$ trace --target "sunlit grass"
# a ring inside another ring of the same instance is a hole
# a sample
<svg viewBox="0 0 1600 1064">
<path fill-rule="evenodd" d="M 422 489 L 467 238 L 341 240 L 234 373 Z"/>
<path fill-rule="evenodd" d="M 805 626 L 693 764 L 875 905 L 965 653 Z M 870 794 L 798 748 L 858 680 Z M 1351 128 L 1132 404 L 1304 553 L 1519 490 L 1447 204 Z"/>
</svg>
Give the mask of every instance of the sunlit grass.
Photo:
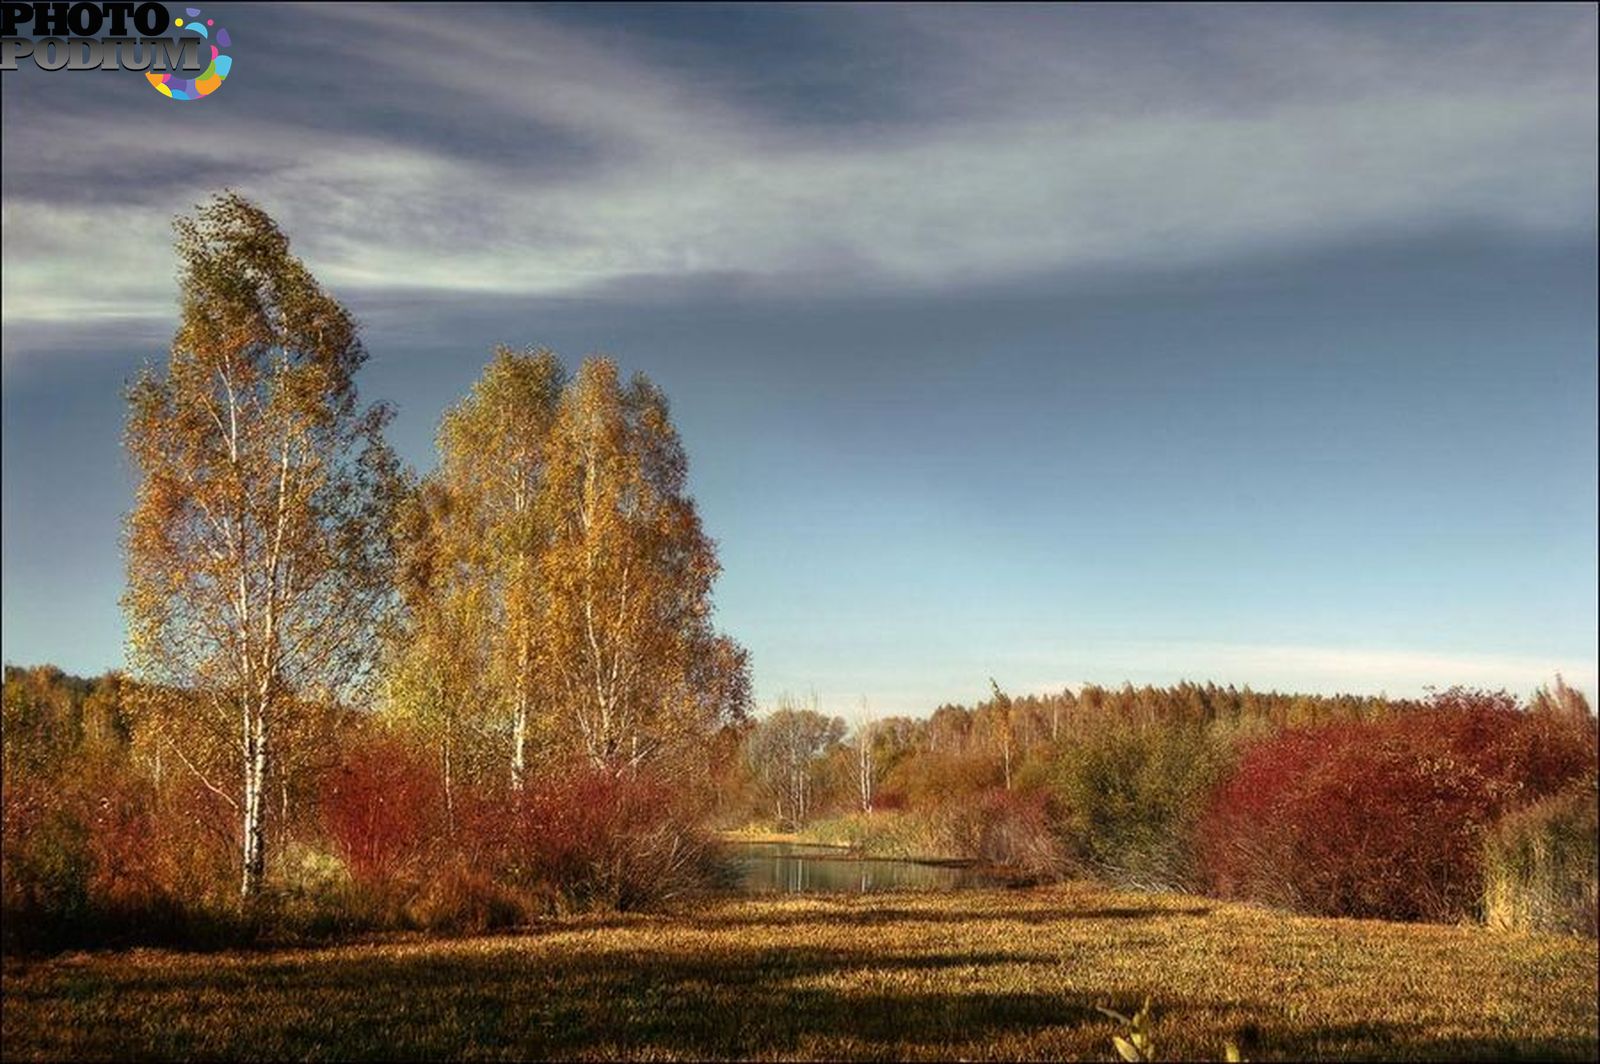
<svg viewBox="0 0 1600 1064">
<path fill-rule="evenodd" d="M 661 915 L 565 918 L 520 935 L 451 940 L 405 938 L 313 950 L 200 954 L 147 950 L 7 963 L 4 974 L 3 1054 L 7 1059 L 169 1057 L 333 1058 L 518 1057 L 1108 1058 L 1116 1024 L 1094 1006 L 1132 1011 L 1151 996 L 1155 1042 L 1162 1057 L 1211 1058 L 1231 1039 L 1252 1059 L 1323 1057 L 1593 1059 L 1597 1051 L 1596 960 L 1592 941 L 1451 927 L 1303 918 L 1184 896 L 1150 897 L 1076 884 L 1049 889 L 719 900 Z"/>
</svg>

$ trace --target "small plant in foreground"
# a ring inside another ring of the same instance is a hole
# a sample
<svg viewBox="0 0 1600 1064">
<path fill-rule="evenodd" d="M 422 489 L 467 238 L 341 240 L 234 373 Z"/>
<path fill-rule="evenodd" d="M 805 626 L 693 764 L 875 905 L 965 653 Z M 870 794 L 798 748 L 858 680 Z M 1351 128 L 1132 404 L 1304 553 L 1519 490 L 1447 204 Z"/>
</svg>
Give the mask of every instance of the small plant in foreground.
<svg viewBox="0 0 1600 1064">
<path fill-rule="evenodd" d="M 1151 1034 L 1150 997 L 1146 996 L 1141 1007 L 1131 1018 L 1117 1011 L 1105 1007 L 1097 1006 L 1098 1011 L 1123 1025 L 1125 1029 L 1124 1035 L 1114 1035 L 1112 1039 L 1113 1045 L 1120 1057 L 1127 1062 L 1145 1062 L 1157 1060 Z M 1223 1059 L 1229 1062 L 1240 1062 L 1244 1060 L 1236 1043 L 1231 1040 L 1225 1043 Z"/>
<path fill-rule="evenodd" d="M 1126 1027 L 1125 1035 L 1114 1035 L 1112 1039 L 1113 1045 L 1123 1060 L 1131 1062 L 1151 1061 L 1155 1060 L 1153 1044 L 1150 1034 L 1150 999 L 1147 995 L 1142 1006 L 1131 1018 L 1117 1011 L 1104 1007 L 1097 1007 L 1098 1011 Z"/>
</svg>

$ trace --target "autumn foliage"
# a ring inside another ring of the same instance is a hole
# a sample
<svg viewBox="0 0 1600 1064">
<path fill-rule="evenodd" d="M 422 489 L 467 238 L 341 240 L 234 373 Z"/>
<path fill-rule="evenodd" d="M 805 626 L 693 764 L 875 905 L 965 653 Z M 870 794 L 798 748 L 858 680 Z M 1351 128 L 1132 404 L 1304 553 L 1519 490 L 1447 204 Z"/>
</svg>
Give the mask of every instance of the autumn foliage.
<svg viewBox="0 0 1600 1064">
<path fill-rule="evenodd" d="M 421 757 L 418 750 L 390 736 L 367 740 L 346 754 L 345 761 L 324 778 L 320 803 L 324 828 L 335 850 L 358 882 L 383 882 L 418 873 L 431 848 L 436 849 L 446 813 L 442 783 L 433 760 Z"/>
<path fill-rule="evenodd" d="M 508 794 L 509 815 L 497 819 L 512 826 L 503 853 L 505 878 L 540 890 L 564 907 L 598 904 L 608 908 L 634 909 L 700 888 L 716 865 L 710 839 L 700 826 L 697 812 L 669 781 L 646 772 L 618 774 L 579 760 L 552 772 L 520 794 Z M 491 833 L 500 830 L 492 823 L 485 825 Z"/>
<path fill-rule="evenodd" d="M 141 477 L 126 530 L 131 678 L 76 679 L 51 668 L 5 670 L 3 871 L 6 926 L 56 945 L 193 933 L 212 917 L 256 930 L 415 926 L 476 931 L 582 905 L 631 910 L 715 885 L 719 866 L 704 826 L 765 818 L 802 832 L 826 816 L 848 820 L 855 839 L 1003 865 L 1038 878 L 1075 873 L 1153 888 L 1195 888 L 1331 914 L 1452 920 L 1478 912 L 1484 848 L 1493 824 L 1596 773 L 1595 721 L 1581 695 L 1559 682 L 1524 707 L 1509 695 L 1451 689 L 1425 703 L 1350 695 L 1306 696 L 1196 685 L 1068 691 L 988 701 L 858 724 L 791 704 L 753 723 L 746 652 L 712 624 L 718 558 L 689 491 L 687 454 L 660 388 L 595 357 L 570 374 L 551 351 L 502 349 L 440 426 L 438 470 L 422 478 L 402 469 L 383 437 L 390 410 L 359 402 L 354 376 L 367 357 L 355 319 L 315 281 L 266 213 L 230 193 L 178 224 L 182 317 L 166 370 L 146 373 L 129 393 L 128 453 Z M 1571 831 L 1587 807 L 1546 810 L 1495 835 L 1506 866 L 1548 896 L 1567 895 L 1530 848 Z"/>
<path fill-rule="evenodd" d="M 1403 919 L 1452 920 L 1475 914 L 1482 888 L 1481 855 L 1485 832 L 1502 815 L 1596 772 L 1593 720 L 1521 711 L 1510 696 L 1452 690 L 1434 698 L 1425 709 L 1384 719 L 1284 731 L 1248 747 L 1231 776 L 1217 789 L 1200 831 L 1200 848 L 1211 888 L 1224 896 L 1260 900 L 1325 914 Z"/>
</svg>

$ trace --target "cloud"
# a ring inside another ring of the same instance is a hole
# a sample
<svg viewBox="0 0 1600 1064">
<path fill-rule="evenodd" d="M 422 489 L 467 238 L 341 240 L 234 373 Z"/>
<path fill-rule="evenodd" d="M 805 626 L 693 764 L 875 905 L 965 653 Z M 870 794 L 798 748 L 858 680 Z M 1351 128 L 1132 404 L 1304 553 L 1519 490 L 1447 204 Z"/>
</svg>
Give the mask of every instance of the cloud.
<svg viewBox="0 0 1600 1064">
<path fill-rule="evenodd" d="M 1187 681 L 1299 693 L 1347 693 L 1415 697 L 1456 685 L 1507 690 L 1523 697 L 1560 676 L 1593 700 L 1600 685 L 1596 660 L 1557 654 L 1540 656 L 1426 650 L 1257 643 L 1085 640 L 1064 645 L 1021 638 L 1000 639 L 1000 654 L 973 649 L 996 644 L 992 637 L 927 653 L 927 647 L 874 662 L 846 661 L 836 652 L 816 655 L 827 664 L 815 675 L 796 668 L 764 672 L 760 694 L 765 705 L 783 695 L 816 692 L 820 707 L 852 718 L 863 692 L 876 713 L 924 715 L 946 701 L 977 701 L 988 696 L 988 677 L 993 676 L 1013 694 L 1043 694 L 1090 683 L 1116 688 L 1124 683 L 1166 685 Z"/>
<path fill-rule="evenodd" d="M 1423 694 L 1428 687 L 1445 688 L 1456 684 L 1508 689 L 1522 695 L 1551 682 L 1556 674 L 1592 695 L 1600 679 L 1594 659 L 1546 657 L 1329 646 L 1193 643 L 1123 643 L 1102 645 L 1093 651 L 1092 676 L 1074 678 L 1073 683 L 1086 679 L 1102 683 L 1168 683 L 1181 679 L 1250 685 L 1258 690 L 1277 689 L 1328 693 L 1345 691 L 1410 696 Z M 1059 690 L 1066 682 L 1048 681 L 1032 685 L 1037 690 Z"/>
<path fill-rule="evenodd" d="M 729 78 L 708 89 L 685 66 L 589 25 L 499 11 L 315 6 L 302 11 L 325 38 L 360 37 L 363 51 L 350 61 L 347 125 L 302 122 L 303 100 L 270 96 L 234 126 L 174 142 L 159 111 L 107 118 L 52 113 L 46 97 L 7 111 L 4 207 L 5 322 L 171 313 L 168 219 L 202 192 L 192 181 L 161 183 L 160 170 L 236 185 L 274 211 L 318 274 L 334 287 L 550 295 L 600 291 L 640 279 L 728 275 L 801 295 L 868 288 L 938 290 L 1067 270 L 1198 264 L 1362 235 L 1474 224 L 1559 237 L 1594 228 L 1596 169 L 1595 13 L 1579 7 L 1527 14 L 1401 11 L 1387 21 L 1206 7 L 1109 26 L 1103 10 L 1080 20 L 1013 9 L 996 14 L 928 8 L 818 13 L 832 32 L 917 58 L 894 63 L 889 77 L 855 66 L 865 118 L 824 125 L 786 121 Z M 111 181 L 111 161 L 152 175 L 138 183 Z M 94 144 L 101 171 L 64 146 Z M 313 50 L 300 60 L 310 69 L 330 58 Z"/>
</svg>

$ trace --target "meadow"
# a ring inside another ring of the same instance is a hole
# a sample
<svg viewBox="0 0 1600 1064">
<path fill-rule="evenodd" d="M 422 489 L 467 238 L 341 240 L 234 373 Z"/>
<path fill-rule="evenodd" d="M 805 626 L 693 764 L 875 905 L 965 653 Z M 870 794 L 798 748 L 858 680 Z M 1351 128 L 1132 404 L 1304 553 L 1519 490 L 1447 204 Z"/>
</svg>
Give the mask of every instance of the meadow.
<svg viewBox="0 0 1600 1064">
<path fill-rule="evenodd" d="M 1485 928 L 1307 917 L 1189 895 L 1132 893 L 1076 882 L 1046 887 L 945 892 L 713 898 L 650 914 L 576 915 L 545 920 L 520 933 L 455 939 L 393 935 L 322 948 L 202 953 L 144 949 L 5 961 L 3 1055 L 6 1060 L 199 1058 L 390 1059 L 399 1058 L 1114 1059 L 1111 1038 L 1120 1028 L 1097 1007 L 1132 1013 L 1148 994 L 1158 1059 L 1219 1059 L 1231 1040 L 1247 1059 L 1594 1059 L 1599 1048 L 1594 942 L 1575 937 L 1491 932 Z"/>
</svg>

